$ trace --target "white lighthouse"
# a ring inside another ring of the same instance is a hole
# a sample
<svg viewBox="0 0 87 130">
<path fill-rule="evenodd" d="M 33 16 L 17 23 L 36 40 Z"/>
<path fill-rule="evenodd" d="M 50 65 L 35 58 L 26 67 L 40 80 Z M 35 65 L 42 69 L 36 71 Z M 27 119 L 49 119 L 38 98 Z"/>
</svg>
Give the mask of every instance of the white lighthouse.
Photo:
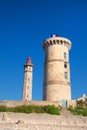
<svg viewBox="0 0 87 130">
<path fill-rule="evenodd" d="M 69 55 L 69 51 L 71 47 L 71 42 L 67 38 L 56 36 L 58 35 L 52 35 L 50 38 L 46 39 L 43 43 L 43 48 L 45 52 L 45 56 L 44 71 L 44 80 L 43 89 L 44 87 L 43 94 L 43 98 L 44 100 L 53 101 L 67 101 L 71 100 L 71 94 L 70 77 L 70 70 Z"/>
<path fill-rule="evenodd" d="M 25 65 L 24 66 L 24 80 L 23 93 L 23 100 L 31 101 L 32 99 L 32 80 L 33 70 L 34 64 L 33 66 L 31 58 L 27 58 L 27 61 Z"/>
</svg>

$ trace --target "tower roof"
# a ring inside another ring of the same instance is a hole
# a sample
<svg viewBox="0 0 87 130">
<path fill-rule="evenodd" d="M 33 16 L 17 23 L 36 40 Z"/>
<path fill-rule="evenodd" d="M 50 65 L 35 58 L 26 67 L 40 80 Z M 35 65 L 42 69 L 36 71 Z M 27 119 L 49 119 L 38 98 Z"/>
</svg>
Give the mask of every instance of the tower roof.
<svg viewBox="0 0 87 130">
<path fill-rule="evenodd" d="M 27 64 L 32 64 L 32 60 L 29 56 L 29 58 L 27 58 Z"/>
<path fill-rule="evenodd" d="M 25 63 L 24 67 L 29 66 L 33 66 L 31 67 L 35 66 L 32 64 L 32 60 L 29 56 L 26 61 L 26 65 Z"/>
</svg>

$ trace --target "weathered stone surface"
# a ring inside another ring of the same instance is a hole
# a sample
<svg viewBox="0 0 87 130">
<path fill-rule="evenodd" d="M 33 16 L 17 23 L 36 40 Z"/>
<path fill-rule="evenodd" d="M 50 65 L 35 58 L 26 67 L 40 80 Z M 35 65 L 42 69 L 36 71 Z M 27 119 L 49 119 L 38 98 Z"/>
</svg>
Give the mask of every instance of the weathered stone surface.
<svg viewBox="0 0 87 130">
<path fill-rule="evenodd" d="M 58 116 L 58 115 L 41 114 L 39 114 L 32 113 L 32 114 L 16 113 L 6 113 L 8 118 L 12 119 L 9 121 L 11 122 L 6 122 L 4 119 L 2 122 L 2 115 L 5 113 L 0 113 L 0 130 L 87 130 L 87 117 L 73 115 L 69 112 L 65 110 L 63 110 L 61 115 Z"/>
</svg>

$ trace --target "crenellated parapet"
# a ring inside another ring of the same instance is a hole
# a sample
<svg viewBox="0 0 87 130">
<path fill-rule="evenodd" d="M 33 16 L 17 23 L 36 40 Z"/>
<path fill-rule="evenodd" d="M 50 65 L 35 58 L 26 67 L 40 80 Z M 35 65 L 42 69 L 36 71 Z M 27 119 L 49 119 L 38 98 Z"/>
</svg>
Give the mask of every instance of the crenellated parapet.
<svg viewBox="0 0 87 130">
<path fill-rule="evenodd" d="M 66 38 L 56 36 L 52 36 L 54 37 L 51 37 L 45 40 L 43 44 L 43 49 L 46 49 L 48 46 L 56 44 L 66 46 L 70 51 L 71 47 L 71 43 L 70 40 L 69 40 Z"/>
</svg>

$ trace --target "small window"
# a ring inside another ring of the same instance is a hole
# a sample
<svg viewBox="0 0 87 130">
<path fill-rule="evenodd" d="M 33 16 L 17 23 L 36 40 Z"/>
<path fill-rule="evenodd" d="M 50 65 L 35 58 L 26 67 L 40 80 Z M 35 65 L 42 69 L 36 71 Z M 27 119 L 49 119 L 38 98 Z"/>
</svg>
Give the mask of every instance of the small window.
<svg viewBox="0 0 87 130">
<path fill-rule="evenodd" d="M 57 40 L 58 45 L 59 44 L 59 40 Z"/>
<path fill-rule="evenodd" d="M 67 62 L 64 62 L 64 68 L 67 68 Z"/>
<path fill-rule="evenodd" d="M 50 39 L 50 45 L 52 45 L 52 41 Z"/>
<path fill-rule="evenodd" d="M 53 43 L 56 44 L 56 42 L 57 41 L 53 40 Z"/>
<path fill-rule="evenodd" d="M 30 70 L 30 67 L 28 65 L 28 70 Z"/>
<path fill-rule="evenodd" d="M 27 89 L 29 89 L 29 86 L 27 86 Z"/>
<path fill-rule="evenodd" d="M 66 52 L 64 52 L 64 59 L 66 59 Z"/>
<path fill-rule="evenodd" d="M 61 46 L 63 43 L 62 39 L 60 42 Z"/>
<path fill-rule="evenodd" d="M 85 100 L 86 104 L 87 102 L 87 97 Z"/>
<path fill-rule="evenodd" d="M 27 78 L 27 74 L 25 74 L 25 80 Z"/>
<path fill-rule="evenodd" d="M 64 74 L 64 78 L 67 79 L 68 77 L 68 75 L 66 71 Z"/>
</svg>

